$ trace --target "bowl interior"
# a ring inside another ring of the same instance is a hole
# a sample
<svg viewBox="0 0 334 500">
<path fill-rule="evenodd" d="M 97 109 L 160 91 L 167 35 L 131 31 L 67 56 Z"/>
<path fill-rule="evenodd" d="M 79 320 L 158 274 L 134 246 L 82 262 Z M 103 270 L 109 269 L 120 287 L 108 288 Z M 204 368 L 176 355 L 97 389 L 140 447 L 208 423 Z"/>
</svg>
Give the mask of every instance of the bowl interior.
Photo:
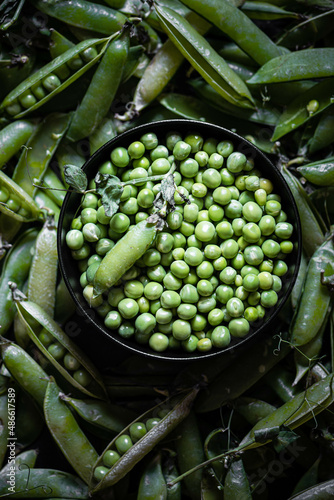
<svg viewBox="0 0 334 500">
<path fill-rule="evenodd" d="M 294 225 L 293 237 L 294 249 L 286 258 L 289 269 L 288 273 L 281 278 L 283 286 L 278 295 L 278 302 L 266 315 L 264 319 L 252 323 L 249 334 L 243 338 L 232 338 L 230 345 L 223 349 L 214 349 L 206 353 L 178 351 L 168 350 L 160 353 L 152 351 L 148 346 L 139 344 L 135 340 L 125 339 L 105 327 L 103 318 L 98 315 L 95 310 L 89 307 L 83 296 L 79 279 L 81 274 L 77 266 L 77 262 L 73 260 L 70 249 L 66 245 L 65 237 L 72 220 L 76 215 L 81 199 L 81 195 L 77 193 L 67 193 L 61 211 L 58 227 L 58 249 L 60 268 L 66 284 L 75 302 L 81 316 L 85 317 L 90 327 L 106 336 L 110 341 L 112 351 L 119 345 L 138 353 L 156 358 L 172 360 L 192 360 L 218 356 L 233 352 L 240 347 L 273 328 L 278 319 L 278 315 L 288 298 L 294 284 L 298 271 L 301 255 L 301 230 L 297 207 L 291 192 L 279 171 L 260 150 L 243 138 L 233 132 L 218 126 L 204 122 L 181 119 L 173 119 L 142 125 L 129 130 L 109 141 L 89 158 L 83 167 L 89 179 L 94 178 L 100 165 L 104 162 L 110 160 L 110 153 L 113 148 L 120 146 L 127 148 L 132 141 L 138 140 L 145 132 L 154 132 L 162 143 L 167 132 L 178 131 L 184 138 L 188 132 L 194 132 L 201 135 L 205 138 L 213 137 L 219 141 L 230 140 L 234 145 L 234 150 L 244 153 L 248 159 L 252 159 L 259 170 L 274 183 L 274 192 L 280 195 L 282 199 L 282 206 L 288 217 L 288 221 Z"/>
</svg>

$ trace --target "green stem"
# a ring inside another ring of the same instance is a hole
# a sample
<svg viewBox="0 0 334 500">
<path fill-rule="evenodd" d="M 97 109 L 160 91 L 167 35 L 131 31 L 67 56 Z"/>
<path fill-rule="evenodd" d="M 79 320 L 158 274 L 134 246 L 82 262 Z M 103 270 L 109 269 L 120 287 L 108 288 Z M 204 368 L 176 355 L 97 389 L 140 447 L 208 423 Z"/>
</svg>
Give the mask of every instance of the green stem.
<svg viewBox="0 0 334 500">
<path fill-rule="evenodd" d="M 127 185 L 134 185 L 139 184 L 145 182 L 151 181 L 153 182 L 162 180 L 166 178 L 175 171 L 176 167 L 177 166 L 174 162 L 171 168 L 166 174 L 162 174 L 153 176 L 149 176 L 145 178 L 143 178 L 135 179 L 120 183 L 123 187 Z"/>
<path fill-rule="evenodd" d="M 179 476 L 172 481 L 168 483 L 168 487 L 172 487 L 173 486 L 177 483 L 181 481 L 186 477 L 190 475 L 200 469 L 207 466 L 214 462 L 221 460 L 231 455 L 233 455 L 239 452 L 244 450 L 254 442 L 255 441 L 250 441 L 238 447 L 223 453 L 223 454 L 218 455 L 190 469 Z"/>
</svg>

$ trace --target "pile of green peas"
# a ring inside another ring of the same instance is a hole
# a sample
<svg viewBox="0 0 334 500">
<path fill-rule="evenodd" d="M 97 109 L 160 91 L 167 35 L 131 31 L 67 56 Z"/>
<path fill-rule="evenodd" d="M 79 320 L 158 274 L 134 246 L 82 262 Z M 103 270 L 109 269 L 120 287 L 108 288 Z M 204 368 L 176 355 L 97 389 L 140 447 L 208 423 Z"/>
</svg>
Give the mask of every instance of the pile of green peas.
<svg viewBox="0 0 334 500">
<path fill-rule="evenodd" d="M 70 372 L 74 380 L 82 386 L 86 387 L 92 382 L 92 377 L 88 371 L 83 367 L 78 359 L 71 353 L 59 342 L 47 331 L 43 329 L 38 336 L 39 341 L 42 343 L 52 357 L 59 363 L 69 372 Z"/>
<path fill-rule="evenodd" d="M 93 60 L 98 54 L 97 49 L 93 46 L 85 49 L 80 53 L 75 54 L 72 58 L 62 64 L 39 81 L 23 92 L 5 108 L 7 113 L 12 116 L 14 116 L 20 113 L 24 110 L 32 107 L 39 101 L 45 98 L 49 94 L 61 86 L 63 82 L 67 80 L 72 75 L 86 64 Z"/>
<path fill-rule="evenodd" d="M 131 449 L 131 447 L 156 425 L 162 420 L 158 417 L 151 417 L 142 422 L 138 421 L 130 425 L 129 430 L 129 434 L 122 434 L 114 441 L 114 449 L 109 449 L 105 451 L 102 457 L 102 465 L 98 465 L 94 470 L 94 477 L 97 481 L 101 481 L 103 478 L 122 456 Z"/>
<path fill-rule="evenodd" d="M 85 299 L 104 319 L 105 326 L 127 340 L 132 338 L 140 344 L 148 344 L 156 353 L 168 349 L 207 352 L 214 348 L 221 349 L 229 345 L 232 339 L 245 337 L 256 324 L 276 305 L 282 285 L 282 277 L 289 271 L 285 260 L 294 247 L 292 240 L 293 227 L 282 208 L 280 195 L 273 193 L 274 186 L 243 153 L 234 150 L 232 142 L 211 137 L 205 139 L 194 132 L 183 136 L 171 130 L 160 143 L 156 133 L 147 133 L 126 147 L 114 147 L 109 160 L 99 167 L 99 172 L 118 176 L 122 182 L 143 179 L 139 184 L 124 186 L 119 211 L 111 217 L 107 217 L 98 195 L 89 192 L 83 197 L 80 215 L 74 219 L 65 239 L 82 273 L 80 281 Z M 155 210 L 153 202 L 160 189 L 160 182 L 152 182 L 149 177 L 168 173 L 175 161 L 177 168 L 173 175 L 177 188 L 174 196 L 175 210 L 170 210 L 166 218 L 167 225 L 157 236 L 154 243 L 106 294 L 94 297 L 93 290 L 94 276 L 104 256 L 132 226 L 145 219 Z M 94 180 L 89 185 L 94 188 Z"/>
</svg>

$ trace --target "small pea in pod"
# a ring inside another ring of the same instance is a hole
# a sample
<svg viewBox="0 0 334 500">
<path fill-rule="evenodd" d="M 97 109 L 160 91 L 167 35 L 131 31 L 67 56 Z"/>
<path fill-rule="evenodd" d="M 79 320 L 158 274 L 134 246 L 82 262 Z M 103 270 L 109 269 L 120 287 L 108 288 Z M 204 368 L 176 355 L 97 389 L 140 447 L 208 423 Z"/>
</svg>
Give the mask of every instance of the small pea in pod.
<svg viewBox="0 0 334 500">
<path fill-rule="evenodd" d="M 128 426 L 112 440 L 99 458 L 95 465 L 92 480 L 93 487 L 90 493 L 95 493 L 116 483 L 121 479 L 145 456 L 181 422 L 185 419 L 189 412 L 198 392 L 198 388 L 194 388 L 189 392 L 187 392 L 185 396 L 181 397 L 172 398 L 144 413 L 134 422 Z M 155 415 L 160 414 L 159 410 L 166 412 L 166 405 L 175 405 L 163 418 L 155 418 Z"/>
<path fill-rule="evenodd" d="M 23 222 L 31 222 L 39 219 L 43 219 L 43 213 L 34 200 L 15 182 L 3 172 L 0 170 L 0 211 L 14 219 Z"/>
<path fill-rule="evenodd" d="M 0 105 L 0 109 L 4 109 L 12 116 L 16 118 L 20 118 L 35 110 L 51 99 L 55 95 L 62 91 L 75 81 L 97 62 L 107 47 L 107 44 L 110 38 L 92 39 L 82 41 L 35 72 L 22 82 L 13 90 L 8 94 Z M 88 49 L 94 49 L 92 58 Z M 96 50 L 101 45 L 99 52 Z"/>
<path fill-rule="evenodd" d="M 27 300 L 23 300 L 16 296 L 14 291 L 14 298 L 19 315 L 26 326 L 28 335 L 39 349 L 69 383 L 83 393 L 92 397 L 106 399 L 106 392 L 101 375 L 85 353 L 66 335 L 58 324 L 38 305 L 33 302 Z M 31 325 L 35 325 L 36 321 L 41 326 L 40 331 L 36 334 Z"/>
</svg>

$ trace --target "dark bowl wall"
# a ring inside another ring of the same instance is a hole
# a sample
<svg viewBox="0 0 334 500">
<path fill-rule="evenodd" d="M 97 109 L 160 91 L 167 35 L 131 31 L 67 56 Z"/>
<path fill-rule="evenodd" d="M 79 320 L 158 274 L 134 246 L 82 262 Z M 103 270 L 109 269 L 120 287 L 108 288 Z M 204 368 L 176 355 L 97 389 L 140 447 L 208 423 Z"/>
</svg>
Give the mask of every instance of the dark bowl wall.
<svg viewBox="0 0 334 500">
<path fill-rule="evenodd" d="M 89 179 L 94 178 L 100 165 L 104 162 L 110 160 L 110 152 L 114 147 L 119 146 L 127 147 L 132 141 L 137 140 L 145 133 L 151 131 L 155 132 L 160 140 L 164 140 L 165 134 L 173 130 L 181 133 L 184 137 L 189 132 L 196 132 L 205 138 L 214 137 L 220 140 L 230 140 L 234 145 L 234 150 L 244 153 L 248 159 L 254 159 L 255 168 L 259 169 L 263 175 L 272 180 L 274 184 L 274 192 L 280 194 L 282 201 L 282 206 L 288 217 L 288 221 L 294 225 L 293 240 L 295 244 L 293 253 L 289 254 L 286 260 L 290 271 L 282 277 L 283 287 L 279 295 L 279 301 L 265 319 L 252 324 L 250 332 L 245 338 L 233 339 L 227 348 L 220 350 L 214 349 L 207 353 L 190 353 L 174 351 L 167 351 L 160 353 L 155 353 L 148 347 L 122 338 L 105 327 L 103 319 L 93 309 L 89 308 L 82 294 L 82 289 L 79 282 L 80 273 L 65 242 L 66 233 L 69 229 L 72 220 L 76 215 L 82 195 L 75 193 L 67 193 L 61 211 L 59 220 L 58 245 L 60 268 L 67 286 L 77 306 L 79 314 L 87 325 L 87 330 L 90 336 L 97 332 L 97 340 L 102 335 L 110 341 L 110 350 L 114 352 L 116 348 L 121 346 L 131 350 L 135 353 L 157 358 L 174 361 L 181 360 L 192 360 L 227 355 L 255 340 L 261 335 L 276 331 L 279 327 L 279 315 L 290 294 L 297 275 L 301 256 L 301 228 L 297 208 L 293 197 L 283 177 L 279 171 L 259 149 L 238 135 L 224 128 L 204 122 L 179 119 L 145 124 L 127 131 L 108 142 L 88 159 L 83 168 Z M 94 349 L 99 347 L 95 345 Z"/>
</svg>

